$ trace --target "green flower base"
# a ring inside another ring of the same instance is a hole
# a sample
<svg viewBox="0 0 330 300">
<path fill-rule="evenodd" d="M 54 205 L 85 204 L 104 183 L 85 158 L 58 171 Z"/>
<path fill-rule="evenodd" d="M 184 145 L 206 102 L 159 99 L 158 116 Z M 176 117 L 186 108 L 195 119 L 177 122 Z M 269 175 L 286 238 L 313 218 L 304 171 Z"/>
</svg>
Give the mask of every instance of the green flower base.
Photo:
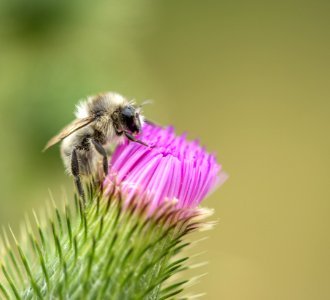
<svg viewBox="0 0 330 300">
<path fill-rule="evenodd" d="M 180 252 L 188 245 L 184 238 L 189 233 L 206 225 L 199 218 L 205 213 L 200 209 L 191 210 L 175 208 L 175 203 L 166 203 L 151 214 L 148 201 L 136 198 L 131 200 L 129 204 L 124 205 L 124 198 L 118 190 L 106 195 L 89 186 L 86 204 L 76 198 L 73 205 L 66 204 L 64 211 L 54 207 L 52 216 L 39 221 L 37 215 L 32 225 L 28 222 L 26 229 L 26 241 L 19 244 L 12 233 L 13 239 L 9 239 L 5 232 L 3 241 L 5 254 L 1 256 L 0 296 L 5 299 L 114 299 L 122 300 L 143 299 L 172 299 L 181 293 L 188 280 L 173 280 L 173 276 L 186 268 L 187 257 L 182 256 Z M 10 246 L 10 240 L 14 240 L 16 245 Z"/>
</svg>

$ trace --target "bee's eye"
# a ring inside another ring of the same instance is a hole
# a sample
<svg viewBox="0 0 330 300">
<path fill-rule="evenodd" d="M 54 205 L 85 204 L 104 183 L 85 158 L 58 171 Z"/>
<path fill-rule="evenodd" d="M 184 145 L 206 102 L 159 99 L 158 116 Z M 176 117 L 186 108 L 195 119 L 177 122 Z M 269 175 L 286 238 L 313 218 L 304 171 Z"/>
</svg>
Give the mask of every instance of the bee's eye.
<svg viewBox="0 0 330 300">
<path fill-rule="evenodd" d="M 140 126 L 139 121 L 138 114 L 133 106 L 127 106 L 123 108 L 122 109 L 121 111 L 122 119 L 123 126 L 133 133 L 138 133 L 140 130 Z"/>
<path fill-rule="evenodd" d="M 134 108 L 130 106 L 125 106 L 127 107 L 124 107 L 121 111 L 122 116 L 125 118 L 132 118 L 134 115 Z"/>
</svg>

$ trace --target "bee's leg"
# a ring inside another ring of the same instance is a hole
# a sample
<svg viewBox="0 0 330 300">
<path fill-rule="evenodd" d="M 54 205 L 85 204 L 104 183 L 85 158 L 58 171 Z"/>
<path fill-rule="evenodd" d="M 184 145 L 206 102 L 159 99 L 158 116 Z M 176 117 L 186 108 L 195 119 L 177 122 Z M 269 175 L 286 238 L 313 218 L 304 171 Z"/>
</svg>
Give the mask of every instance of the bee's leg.
<svg viewBox="0 0 330 300">
<path fill-rule="evenodd" d="M 74 175 L 75 183 L 76 187 L 80 197 L 82 198 L 85 203 L 85 196 L 83 188 L 81 182 L 80 178 L 79 163 L 76 149 L 74 148 L 72 152 L 71 159 L 71 170 L 73 177 Z"/>
<path fill-rule="evenodd" d="M 125 136 L 131 141 L 141 144 L 145 146 L 149 147 L 149 145 L 140 140 L 136 139 L 135 137 L 128 132 L 126 131 L 124 131 Z"/>
<path fill-rule="evenodd" d="M 105 175 L 108 175 L 108 161 L 107 154 L 103 146 L 98 142 L 94 140 L 92 140 L 93 145 L 100 155 L 102 155 L 103 159 L 103 168 Z"/>
</svg>

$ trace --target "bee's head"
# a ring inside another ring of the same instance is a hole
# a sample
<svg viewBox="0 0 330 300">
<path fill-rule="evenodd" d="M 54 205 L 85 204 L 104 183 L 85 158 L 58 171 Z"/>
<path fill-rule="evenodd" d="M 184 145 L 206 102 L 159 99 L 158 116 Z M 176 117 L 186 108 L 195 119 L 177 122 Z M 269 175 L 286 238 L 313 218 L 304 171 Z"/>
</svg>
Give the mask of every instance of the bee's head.
<svg viewBox="0 0 330 300">
<path fill-rule="evenodd" d="M 122 125 L 124 128 L 133 134 L 138 134 L 141 130 L 141 121 L 139 111 L 138 109 L 131 105 L 130 105 L 123 107 L 120 112 L 120 117 Z"/>
</svg>

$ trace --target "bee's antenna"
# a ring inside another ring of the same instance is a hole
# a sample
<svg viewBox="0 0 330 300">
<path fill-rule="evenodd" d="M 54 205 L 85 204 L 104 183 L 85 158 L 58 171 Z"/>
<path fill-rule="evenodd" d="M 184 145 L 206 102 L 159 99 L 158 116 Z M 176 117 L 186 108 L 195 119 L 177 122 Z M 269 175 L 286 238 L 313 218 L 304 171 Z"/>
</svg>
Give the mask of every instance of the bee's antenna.
<svg viewBox="0 0 330 300">
<path fill-rule="evenodd" d="M 151 99 L 146 99 L 148 100 L 144 100 L 141 104 L 136 107 L 141 108 L 146 105 L 153 104 L 153 100 Z"/>
</svg>

